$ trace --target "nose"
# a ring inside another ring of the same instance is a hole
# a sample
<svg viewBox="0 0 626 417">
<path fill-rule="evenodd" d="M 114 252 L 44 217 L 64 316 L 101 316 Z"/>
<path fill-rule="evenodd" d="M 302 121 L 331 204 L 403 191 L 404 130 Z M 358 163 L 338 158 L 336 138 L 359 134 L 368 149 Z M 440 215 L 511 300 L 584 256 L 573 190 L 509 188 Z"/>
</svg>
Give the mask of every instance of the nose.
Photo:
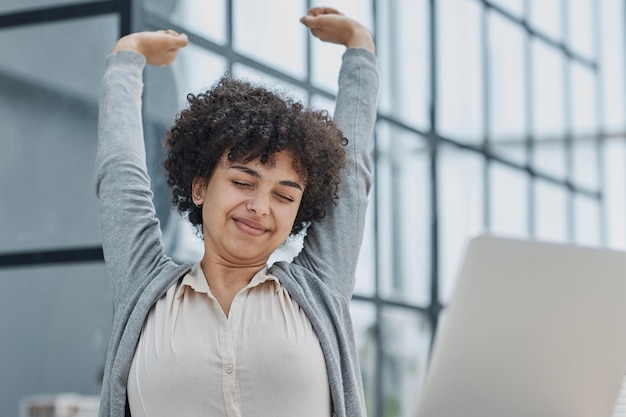
<svg viewBox="0 0 626 417">
<path fill-rule="evenodd" d="M 254 213 L 258 216 L 261 216 L 269 214 L 270 208 L 270 197 L 263 193 L 259 192 L 254 195 L 248 202 L 246 206 L 248 210 Z"/>
</svg>

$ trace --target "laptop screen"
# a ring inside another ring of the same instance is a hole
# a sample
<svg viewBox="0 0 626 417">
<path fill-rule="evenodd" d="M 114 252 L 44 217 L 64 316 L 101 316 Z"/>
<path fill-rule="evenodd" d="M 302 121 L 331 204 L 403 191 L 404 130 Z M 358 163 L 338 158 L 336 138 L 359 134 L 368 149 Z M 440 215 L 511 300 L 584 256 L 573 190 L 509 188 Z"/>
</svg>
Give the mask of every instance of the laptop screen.
<svg viewBox="0 0 626 417">
<path fill-rule="evenodd" d="M 614 251 L 479 235 L 470 241 L 454 292 L 437 332 L 425 385 L 416 407 L 416 417 L 484 417 L 489 416 L 526 417 L 531 416 L 554 417 L 611 417 L 626 370 L 626 253 Z"/>
</svg>

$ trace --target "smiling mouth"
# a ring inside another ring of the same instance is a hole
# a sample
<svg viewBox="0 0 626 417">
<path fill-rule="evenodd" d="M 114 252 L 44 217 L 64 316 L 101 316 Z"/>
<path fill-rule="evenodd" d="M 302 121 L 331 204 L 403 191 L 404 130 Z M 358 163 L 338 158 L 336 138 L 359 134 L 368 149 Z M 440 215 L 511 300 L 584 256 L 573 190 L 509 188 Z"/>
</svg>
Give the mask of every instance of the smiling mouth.
<svg viewBox="0 0 626 417">
<path fill-rule="evenodd" d="M 250 235 L 257 236 L 264 234 L 268 230 L 258 223 L 242 219 L 235 219 L 235 223 L 238 229 Z"/>
</svg>

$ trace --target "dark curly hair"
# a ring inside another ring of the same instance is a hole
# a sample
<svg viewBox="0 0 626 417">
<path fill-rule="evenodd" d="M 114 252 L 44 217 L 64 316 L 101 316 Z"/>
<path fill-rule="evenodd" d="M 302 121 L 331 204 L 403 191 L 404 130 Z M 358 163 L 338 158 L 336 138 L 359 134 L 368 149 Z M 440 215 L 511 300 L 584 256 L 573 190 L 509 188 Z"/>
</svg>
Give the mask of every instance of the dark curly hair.
<svg viewBox="0 0 626 417">
<path fill-rule="evenodd" d="M 292 236 L 298 233 L 311 221 L 324 218 L 326 206 L 337 198 L 337 188 L 340 180 L 339 171 L 346 163 L 345 146 L 348 141 L 332 120 L 327 111 L 316 111 L 280 94 L 244 81 L 234 79 L 227 74 L 205 93 L 187 95 L 188 105 L 177 117 L 174 124 L 166 133 L 165 141 L 166 157 L 164 163 L 172 193 L 172 204 L 181 214 L 186 215 L 202 236 L 202 209 L 195 206 L 192 200 L 192 182 L 197 176 L 209 180 L 217 165 L 225 154 L 230 162 L 248 162 L 258 159 L 264 164 L 273 164 L 275 154 L 283 150 L 289 150 L 294 157 L 294 167 L 305 182 L 305 188 L 297 215 L 291 231 Z"/>
</svg>

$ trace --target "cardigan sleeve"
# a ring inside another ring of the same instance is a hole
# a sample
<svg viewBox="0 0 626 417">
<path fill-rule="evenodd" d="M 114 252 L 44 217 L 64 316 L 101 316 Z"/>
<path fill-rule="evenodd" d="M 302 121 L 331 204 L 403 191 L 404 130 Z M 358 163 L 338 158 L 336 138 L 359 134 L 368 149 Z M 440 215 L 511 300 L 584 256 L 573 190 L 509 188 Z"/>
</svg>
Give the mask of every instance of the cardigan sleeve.
<svg viewBox="0 0 626 417">
<path fill-rule="evenodd" d="M 106 70 L 102 83 L 99 103 L 98 148 L 95 167 L 94 182 L 99 204 L 103 250 L 116 304 L 130 296 L 145 279 L 155 274 L 168 260 L 164 254 L 160 227 L 154 208 L 147 169 L 142 122 L 142 99 L 143 83 L 142 74 L 146 61 L 141 54 L 130 51 L 120 51 L 108 56 Z"/>
<path fill-rule="evenodd" d="M 341 173 L 339 188 L 339 198 L 336 204 L 329 204 L 324 218 L 309 225 L 301 254 L 293 262 L 307 268 L 328 285 L 347 296 L 352 293 L 355 282 L 355 272 L 363 236 L 365 217 L 368 201 L 368 195 L 373 182 L 370 152 L 376 115 L 376 107 L 379 82 L 376 57 L 368 50 L 360 48 L 348 48 L 343 56 L 338 83 L 339 87 L 336 102 L 334 120 L 349 142 L 346 148 L 348 163 Z"/>
</svg>

